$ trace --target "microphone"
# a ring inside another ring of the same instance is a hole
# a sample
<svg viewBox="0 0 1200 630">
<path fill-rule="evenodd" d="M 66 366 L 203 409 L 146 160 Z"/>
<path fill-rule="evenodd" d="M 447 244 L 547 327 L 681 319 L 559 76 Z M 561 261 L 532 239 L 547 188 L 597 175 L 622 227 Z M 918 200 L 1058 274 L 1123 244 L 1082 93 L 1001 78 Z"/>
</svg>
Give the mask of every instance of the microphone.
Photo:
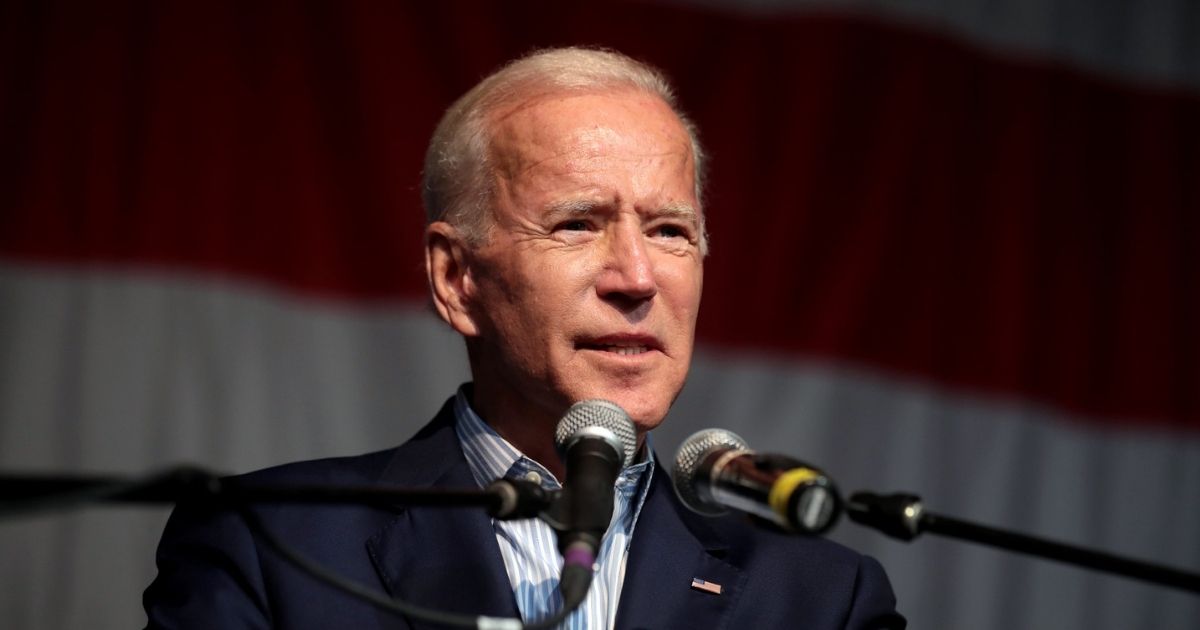
<svg viewBox="0 0 1200 630">
<path fill-rule="evenodd" d="M 614 485 L 620 470 L 632 462 L 636 449 L 636 431 L 633 422 L 622 408 L 609 401 L 596 399 L 578 402 L 571 406 L 557 426 L 555 440 L 558 451 L 565 461 L 566 478 L 554 509 L 559 548 L 564 560 L 560 588 L 566 605 L 583 600 L 592 577 L 593 567 L 602 538 L 610 523 L 614 504 Z"/>
<path fill-rule="evenodd" d="M 684 505 L 703 516 L 718 516 L 726 513 L 726 507 L 747 512 L 795 533 L 810 535 L 822 534 L 833 526 L 841 512 L 841 499 L 833 482 L 818 468 L 786 456 L 755 453 L 743 439 L 730 431 L 719 429 L 708 429 L 697 432 L 684 441 L 677 452 L 672 475 L 676 494 Z"/>
</svg>

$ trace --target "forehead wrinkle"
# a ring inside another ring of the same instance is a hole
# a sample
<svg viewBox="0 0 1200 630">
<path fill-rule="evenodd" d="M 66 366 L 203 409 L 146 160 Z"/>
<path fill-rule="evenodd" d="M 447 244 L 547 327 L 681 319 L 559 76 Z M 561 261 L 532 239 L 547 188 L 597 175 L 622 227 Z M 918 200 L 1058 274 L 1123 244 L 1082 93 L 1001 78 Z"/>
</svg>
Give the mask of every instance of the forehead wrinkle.
<svg viewBox="0 0 1200 630">
<path fill-rule="evenodd" d="M 675 147 L 656 151 L 629 152 L 620 156 L 613 155 L 613 149 L 626 143 L 627 139 L 619 128 L 603 123 L 580 129 L 576 129 L 566 137 L 552 133 L 549 129 L 535 125 L 530 129 L 514 129 L 509 118 L 515 111 L 500 119 L 505 124 L 496 124 L 488 148 L 495 165 L 506 171 L 508 176 L 512 178 L 564 157 L 570 160 L 569 165 L 581 172 L 589 172 L 597 170 L 588 163 L 616 157 L 625 161 L 636 160 L 668 160 L 678 157 L 682 158 L 681 168 L 688 170 L 692 161 L 691 146 L 688 141 L 676 138 Z M 553 150 L 535 157 L 530 149 Z M 531 102 L 517 111 L 528 108 Z"/>
<path fill-rule="evenodd" d="M 527 130 L 515 130 L 508 128 L 497 132 L 490 143 L 489 150 L 497 175 L 514 181 L 539 168 L 545 168 L 559 176 L 570 176 L 571 167 L 584 172 L 594 171 L 584 166 L 587 162 L 604 157 L 607 152 L 595 143 L 587 142 L 577 137 L 570 137 L 565 143 L 562 136 L 548 135 L 544 129 L 535 128 L 531 133 Z"/>
<path fill-rule="evenodd" d="M 535 159 L 529 159 L 528 151 L 521 151 L 519 155 L 510 155 L 506 161 L 505 176 L 512 180 L 540 167 L 546 167 L 560 177 L 570 180 L 578 180 L 597 172 L 605 173 L 611 170 L 608 161 L 633 162 L 649 161 L 653 163 L 663 163 L 678 157 L 685 158 L 680 161 L 679 168 L 681 175 L 688 176 L 691 171 L 691 163 L 690 154 L 674 150 L 668 150 L 621 155 L 613 155 L 603 143 L 591 143 L 584 141 L 579 141 L 561 151 Z M 553 164 L 559 160 L 567 160 L 561 164 Z"/>
<path fill-rule="evenodd" d="M 645 167 L 631 171 L 637 189 L 643 182 L 640 171 L 664 167 L 690 180 L 693 169 L 692 145 L 675 118 L 637 136 L 630 136 L 615 119 L 600 118 L 585 126 L 571 126 L 566 134 L 560 126 L 544 121 L 536 106 L 555 100 L 566 100 L 579 95 L 558 95 L 554 98 L 538 97 L 513 102 L 490 113 L 487 149 L 490 157 L 492 176 L 500 191 L 508 190 L 510 194 L 517 189 L 567 186 L 576 192 L 562 202 L 549 202 L 541 208 L 543 213 L 552 212 L 560 216 L 584 216 L 608 205 L 621 205 L 621 198 L 605 199 L 603 182 L 592 179 L 594 174 L 611 170 L 610 160 L 628 163 L 644 162 Z M 693 200 L 670 200 L 661 198 L 657 202 L 647 198 L 636 210 L 644 217 L 679 217 L 698 225 L 702 220 Z M 645 192 L 657 198 L 666 192 L 661 184 Z"/>
</svg>

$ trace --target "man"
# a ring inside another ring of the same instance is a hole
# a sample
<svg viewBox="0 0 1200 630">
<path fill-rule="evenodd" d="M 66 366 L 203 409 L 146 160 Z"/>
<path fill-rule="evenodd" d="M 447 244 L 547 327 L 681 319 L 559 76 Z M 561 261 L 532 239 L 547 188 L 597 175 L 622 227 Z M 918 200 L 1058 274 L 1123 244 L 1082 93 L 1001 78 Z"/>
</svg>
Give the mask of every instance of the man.
<svg viewBox="0 0 1200 630">
<path fill-rule="evenodd" d="M 426 265 L 434 308 L 465 339 L 474 383 L 464 387 L 414 439 L 394 450 L 357 457 L 295 464 L 254 474 L 255 480 L 439 487 L 477 486 L 499 476 L 521 476 L 554 487 L 565 473 L 553 445 L 553 429 L 570 404 L 600 397 L 624 407 L 638 428 L 639 459 L 618 478 L 613 520 L 600 551 L 593 586 L 566 628 L 693 628 L 726 627 L 903 628 L 887 579 L 876 562 L 823 540 L 792 538 L 755 529 L 739 518 L 705 519 L 682 508 L 644 438 L 662 421 L 686 379 L 701 291 L 706 239 L 700 201 L 701 152 L 691 125 L 676 109 L 668 85 L 654 70 L 618 54 L 590 49 L 546 50 L 517 61 L 488 77 L 451 107 L 436 130 L 425 161 Z M 561 604 L 555 589 L 560 559 L 548 526 L 537 520 L 494 522 L 479 511 L 295 506 L 267 506 L 255 511 L 268 531 L 333 572 L 412 603 L 442 610 L 537 621 L 553 614 Z M 236 515 L 180 507 L 168 527 L 158 554 L 160 574 L 144 596 L 151 626 L 215 628 L 424 627 L 423 623 L 374 608 L 298 572 L 259 542 Z"/>
</svg>

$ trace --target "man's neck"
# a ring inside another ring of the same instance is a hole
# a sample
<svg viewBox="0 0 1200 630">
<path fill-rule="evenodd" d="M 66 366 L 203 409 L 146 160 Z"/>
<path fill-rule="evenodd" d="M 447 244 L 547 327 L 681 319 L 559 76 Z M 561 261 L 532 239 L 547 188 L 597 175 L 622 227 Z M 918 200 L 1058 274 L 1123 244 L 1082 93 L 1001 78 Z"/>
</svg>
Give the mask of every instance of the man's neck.
<svg viewBox="0 0 1200 630">
<path fill-rule="evenodd" d="M 516 448 L 525 456 L 539 463 L 552 473 L 560 482 L 564 480 L 565 466 L 557 452 L 554 439 L 555 429 L 560 418 L 532 409 L 524 409 L 517 413 L 515 405 L 506 404 L 505 398 L 475 384 L 469 389 L 471 406 L 477 415 L 502 437 Z"/>
</svg>

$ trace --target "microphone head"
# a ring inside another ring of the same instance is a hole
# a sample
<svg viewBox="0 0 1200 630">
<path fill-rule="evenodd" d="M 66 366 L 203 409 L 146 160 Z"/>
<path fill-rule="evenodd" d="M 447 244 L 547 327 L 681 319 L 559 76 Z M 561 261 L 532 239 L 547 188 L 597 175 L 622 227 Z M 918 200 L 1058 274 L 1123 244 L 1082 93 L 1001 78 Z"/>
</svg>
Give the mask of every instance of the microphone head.
<svg viewBox="0 0 1200 630">
<path fill-rule="evenodd" d="M 709 516 L 716 516 L 726 513 L 724 507 L 712 500 L 705 486 L 707 480 L 700 479 L 700 468 L 705 459 L 714 452 L 723 450 L 748 451 L 749 447 L 745 440 L 731 431 L 720 429 L 706 429 L 693 434 L 682 442 L 677 452 L 672 472 L 673 484 L 677 495 L 683 504 L 695 512 Z"/>
<path fill-rule="evenodd" d="M 637 448 L 637 439 L 635 425 L 626 412 L 618 405 L 610 401 L 599 399 L 592 399 L 578 402 L 572 405 L 557 425 L 555 437 L 556 448 L 563 455 L 577 440 L 587 437 L 599 438 L 609 443 L 617 453 L 621 455 L 623 467 L 631 464 L 635 456 Z"/>
</svg>

